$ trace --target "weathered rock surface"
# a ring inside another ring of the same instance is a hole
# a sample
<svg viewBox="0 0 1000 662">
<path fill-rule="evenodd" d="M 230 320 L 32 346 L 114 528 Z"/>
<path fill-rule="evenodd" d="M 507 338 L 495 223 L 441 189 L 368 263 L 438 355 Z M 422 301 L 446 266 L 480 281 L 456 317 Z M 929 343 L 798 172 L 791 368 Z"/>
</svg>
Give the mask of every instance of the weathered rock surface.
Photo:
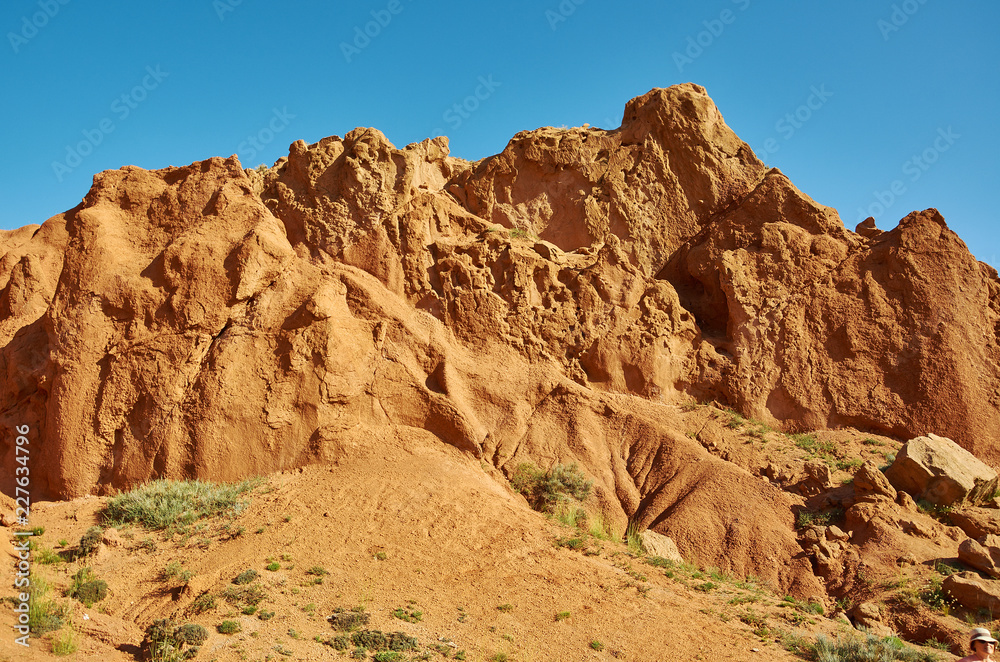
<svg viewBox="0 0 1000 662">
<path fill-rule="evenodd" d="M 894 635 L 894 631 L 883 622 L 883 616 L 878 605 L 870 602 L 862 602 L 853 609 L 851 613 L 857 626 L 866 628 L 873 634 L 880 637 L 890 636 Z"/>
<path fill-rule="evenodd" d="M 938 506 L 949 506 L 962 502 L 976 505 L 993 496 L 997 489 L 997 472 L 950 439 L 930 434 L 909 440 L 897 454 L 895 459 L 886 471 L 886 476 L 896 488 Z"/>
<path fill-rule="evenodd" d="M 5 427 L 30 426 L 32 488 L 36 496 L 67 497 L 123 489 L 157 476 L 232 479 L 375 451 L 391 431 L 417 429 L 509 473 L 521 462 L 578 462 L 595 481 L 595 497 L 609 522 L 621 530 L 628 520 L 670 536 L 685 557 L 810 595 L 821 592 L 792 530 L 793 499 L 740 467 L 715 457 L 681 432 L 672 403 L 711 397 L 782 429 L 847 425 L 893 433 L 946 432 L 988 461 L 1000 461 L 993 440 L 1000 436 L 1000 282 L 995 271 L 976 262 L 935 209 L 908 215 L 894 230 L 862 237 L 845 229 L 835 211 L 808 198 L 777 170 L 768 170 L 727 126 L 702 87 L 686 84 L 632 99 L 617 130 L 545 128 L 517 134 L 502 153 L 474 164 L 450 157 L 444 137 L 397 149 L 375 129 L 359 129 L 309 145 L 299 140 L 267 174 L 244 170 L 233 156 L 152 172 L 133 167 L 100 173 L 80 206 L 38 225 L 0 234 L 0 417 Z M 0 460 L 13 467 L 14 444 L 2 438 Z M 3 473 L 0 491 L 13 493 L 13 475 Z"/>
<path fill-rule="evenodd" d="M 897 493 L 890 483 L 888 479 L 872 461 L 865 461 L 855 474 L 853 480 L 857 496 L 872 495 L 884 496 L 892 500 L 896 500 Z"/>
<path fill-rule="evenodd" d="M 647 553 L 652 556 L 656 556 L 680 563 L 685 561 L 672 539 L 668 537 L 650 530 L 645 530 L 640 535 L 643 546 Z"/>
<path fill-rule="evenodd" d="M 949 520 L 964 531 L 971 538 L 978 539 L 989 534 L 1000 535 L 1000 512 L 995 509 L 990 509 L 975 507 L 969 507 L 953 511 L 948 514 Z"/>
<path fill-rule="evenodd" d="M 994 578 L 1000 578 L 1000 549 L 995 546 L 984 544 L 970 538 L 960 543 L 958 556 L 959 560 L 969 566 L 985 573 Z"/>
<path fill-rule="evenodd" d="M 1000 611 L 1000 581 L 984 579 L 975 573 L 969 572 L 951 574 L 943 580 L 942 585 L 943 590 L 961 605 L 971 610 L 986 609 L 993 613 Z"/>
</svg>

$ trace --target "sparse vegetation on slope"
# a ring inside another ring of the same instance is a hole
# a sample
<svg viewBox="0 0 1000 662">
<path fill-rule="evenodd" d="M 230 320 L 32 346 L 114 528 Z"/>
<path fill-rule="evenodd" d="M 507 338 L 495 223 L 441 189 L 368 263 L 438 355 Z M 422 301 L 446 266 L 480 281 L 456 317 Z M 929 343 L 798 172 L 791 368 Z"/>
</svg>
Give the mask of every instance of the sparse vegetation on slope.
<svg viewBox="0 0 1000 662">
<path fill-rule="evenodd" d="M 226 514 L 235 514 L 241 511 L 246 503 L 239 498 L 254 488 L 259 481 L 249 480 L 233 484 L 219 484 L 197 480 L 189 481 L 177 481 L 161 479 L 129 492 L 112 498 L 103 514 L 104 520 L 109 526 L 118 526 L 128 523 L 137 523 L 154 530 L 165 529 L 173 525 L 182 526 L 203 518 Z"/>
<path fill-rule="evenodd" d="M 532 508 L 545 513 L 554 514 L 560 504 L 564 504 L 570 499 L 580 502 L 585 501 L 590 494 L 594 481 L 588 480 L 576 464 L 567 466 L 559 464 L 548 470 L 542 470 L 529 463 L 523 463 L 516 468 L 512 480 L 512 486 L 527 499 Z"/>
</svg>

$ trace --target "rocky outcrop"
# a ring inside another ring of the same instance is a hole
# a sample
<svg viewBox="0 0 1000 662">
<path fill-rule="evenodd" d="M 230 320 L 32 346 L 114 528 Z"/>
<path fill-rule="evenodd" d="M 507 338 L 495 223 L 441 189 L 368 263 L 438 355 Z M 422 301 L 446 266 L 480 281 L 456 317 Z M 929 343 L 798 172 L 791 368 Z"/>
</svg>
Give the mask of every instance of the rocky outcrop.
<svg viewBox="0 0 1000 662">
<path fill-rule="evenodd" d="M 688 83 L 633 99 L 618 130 L 544 128 L 517 134 L 502 153 L 474 164 L 450 157 L 444 137 L 397 149 L 376 129 L 359 129 L 309 145 L 299 140 L 267 173 L 244 170 L 233 156 L 152 172 L 133 167 L 100 173 L 81 205 L 36 227 L 0 234 L 0 358 L 3 425 L 30 427 L 34 495 L 68 497 L 127 488 L 156 476 L 234 479 L 369 452 L 399 436 L 385 431 L 418 430 L 510 474 L 519 462 L 577 462 L 595 481 L 595 497 L 608 522 L 621 531 L 629 521 L 672 537 L 685 557 L 814 596 L 819 588 L 792 532 L 793 499 L 744 469 L 713 456 L 681 432 L 674 404 L 710 397 L 782 429 L 849 425 L 900 434 L 944 430 L 988 461 L 998 461 L 1000 284 L 994 271 L 976 262 L 934 209 L 909 215 L 892 231 L 861 236 L 845 229 L 835 211 L 808 198 L 777 170 L 768 170 L 726 125 L 703 88 Z M 830 486 L 829 468 L 813 465 L 818 490 Z M 1 460 L 13 467 L 14 446 L 0 439 Z M 0 475 L 0 491 L 14 490 L 10 473 Z"/>
<path fill-rule="evenodd" d="M 995 471 L 950 439 L 931 434 L 912 439 L 903 446 L 886 472 L 887 479 L 898 489 L 938 506 L 950 506 L 960 503 L 976 505 L 993 496 L 997 489 L 998 479 Z"/>
</svg>

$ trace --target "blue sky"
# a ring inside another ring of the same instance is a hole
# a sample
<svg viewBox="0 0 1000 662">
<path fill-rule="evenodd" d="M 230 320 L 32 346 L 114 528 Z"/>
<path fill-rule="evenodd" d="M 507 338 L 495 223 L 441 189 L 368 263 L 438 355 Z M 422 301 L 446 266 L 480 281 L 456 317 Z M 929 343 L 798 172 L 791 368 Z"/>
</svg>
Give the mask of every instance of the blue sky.
<svg viewBox="0 0 1000 662">
<path fill-rule="evenodd" d="M 550 125 L 618 127 L 626 101 L 653 88 L 693 81 L 706 87 L 730 125 L 770 165 L 778 167 L 815 200 L 837 208 L 849 229 L 871 212 L 884 230 L 913 210 L 936 206 L 979 259 L 999 267 L 993 190 L 998 184 L 1000 73 L 999 4 L 993 0 L 846 0 L 839 2 L 766 2 L 759 0 L 612 3 L 603 0 L 479 3 L 419 0 L 368 0 L 350 3 L 194 0 L 172 3 L 65 0 L 7 0 L 0 11 L 0 87 L 3 91 L 0 229 L 36 223 L 76 205 L 90 187 L 94 173 L 131 164 L 152 169 L 237 153 L 247 168 L 277 160 L 294 140 L 314 141 L 361 126 L 375 126 L 399 147 L 440 133 L 450 137 L 452 155 L 474 160 L 499 152 L 515 132 Z"/>
</svg>

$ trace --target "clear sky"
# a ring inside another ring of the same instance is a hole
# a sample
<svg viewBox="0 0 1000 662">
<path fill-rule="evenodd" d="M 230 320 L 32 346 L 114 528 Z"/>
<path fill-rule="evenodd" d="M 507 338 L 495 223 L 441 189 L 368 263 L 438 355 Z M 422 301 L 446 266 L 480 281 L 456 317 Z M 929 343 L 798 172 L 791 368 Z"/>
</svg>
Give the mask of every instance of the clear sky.
<svg viewBox="0 0 1000 662">
<path fill-rule="evenodd" d="M 452 155 L 474 160 L 499 152 L 517 131 L 551 125 L 618 127 L 626 101 L 653 88 L 693 81 L 706 87 L 731 127 L 770 165 L 778 167 L 815 200 L 837 208 L 849 229 L 870 213 L 887 230 L 911 210 L 937 207 L 978 258 L 999 267 L 994 191 L 1000 181 L 1000 39 L 997 34 L 1000 5 L 996 0 L 918 0 L 609 2 L 605 0 L 552 0 L 485 3 L 419 0 L 366 0 L 348 3 L 248 0 L 187 0 L 155 3 L 115 0 L 6 0 L 0 9 L 0 75 L 2 134 L 0 229 L 36 223 L 76 205 L 89 189 L 94 172 L 130 164 L 152 169 L 237 153 L 245 167 L 274 162 L 297 138 L 311 142 L 361 126 L 375 126 L 399 147 L 440 133 L 450 137 Z"/>
</svg>

